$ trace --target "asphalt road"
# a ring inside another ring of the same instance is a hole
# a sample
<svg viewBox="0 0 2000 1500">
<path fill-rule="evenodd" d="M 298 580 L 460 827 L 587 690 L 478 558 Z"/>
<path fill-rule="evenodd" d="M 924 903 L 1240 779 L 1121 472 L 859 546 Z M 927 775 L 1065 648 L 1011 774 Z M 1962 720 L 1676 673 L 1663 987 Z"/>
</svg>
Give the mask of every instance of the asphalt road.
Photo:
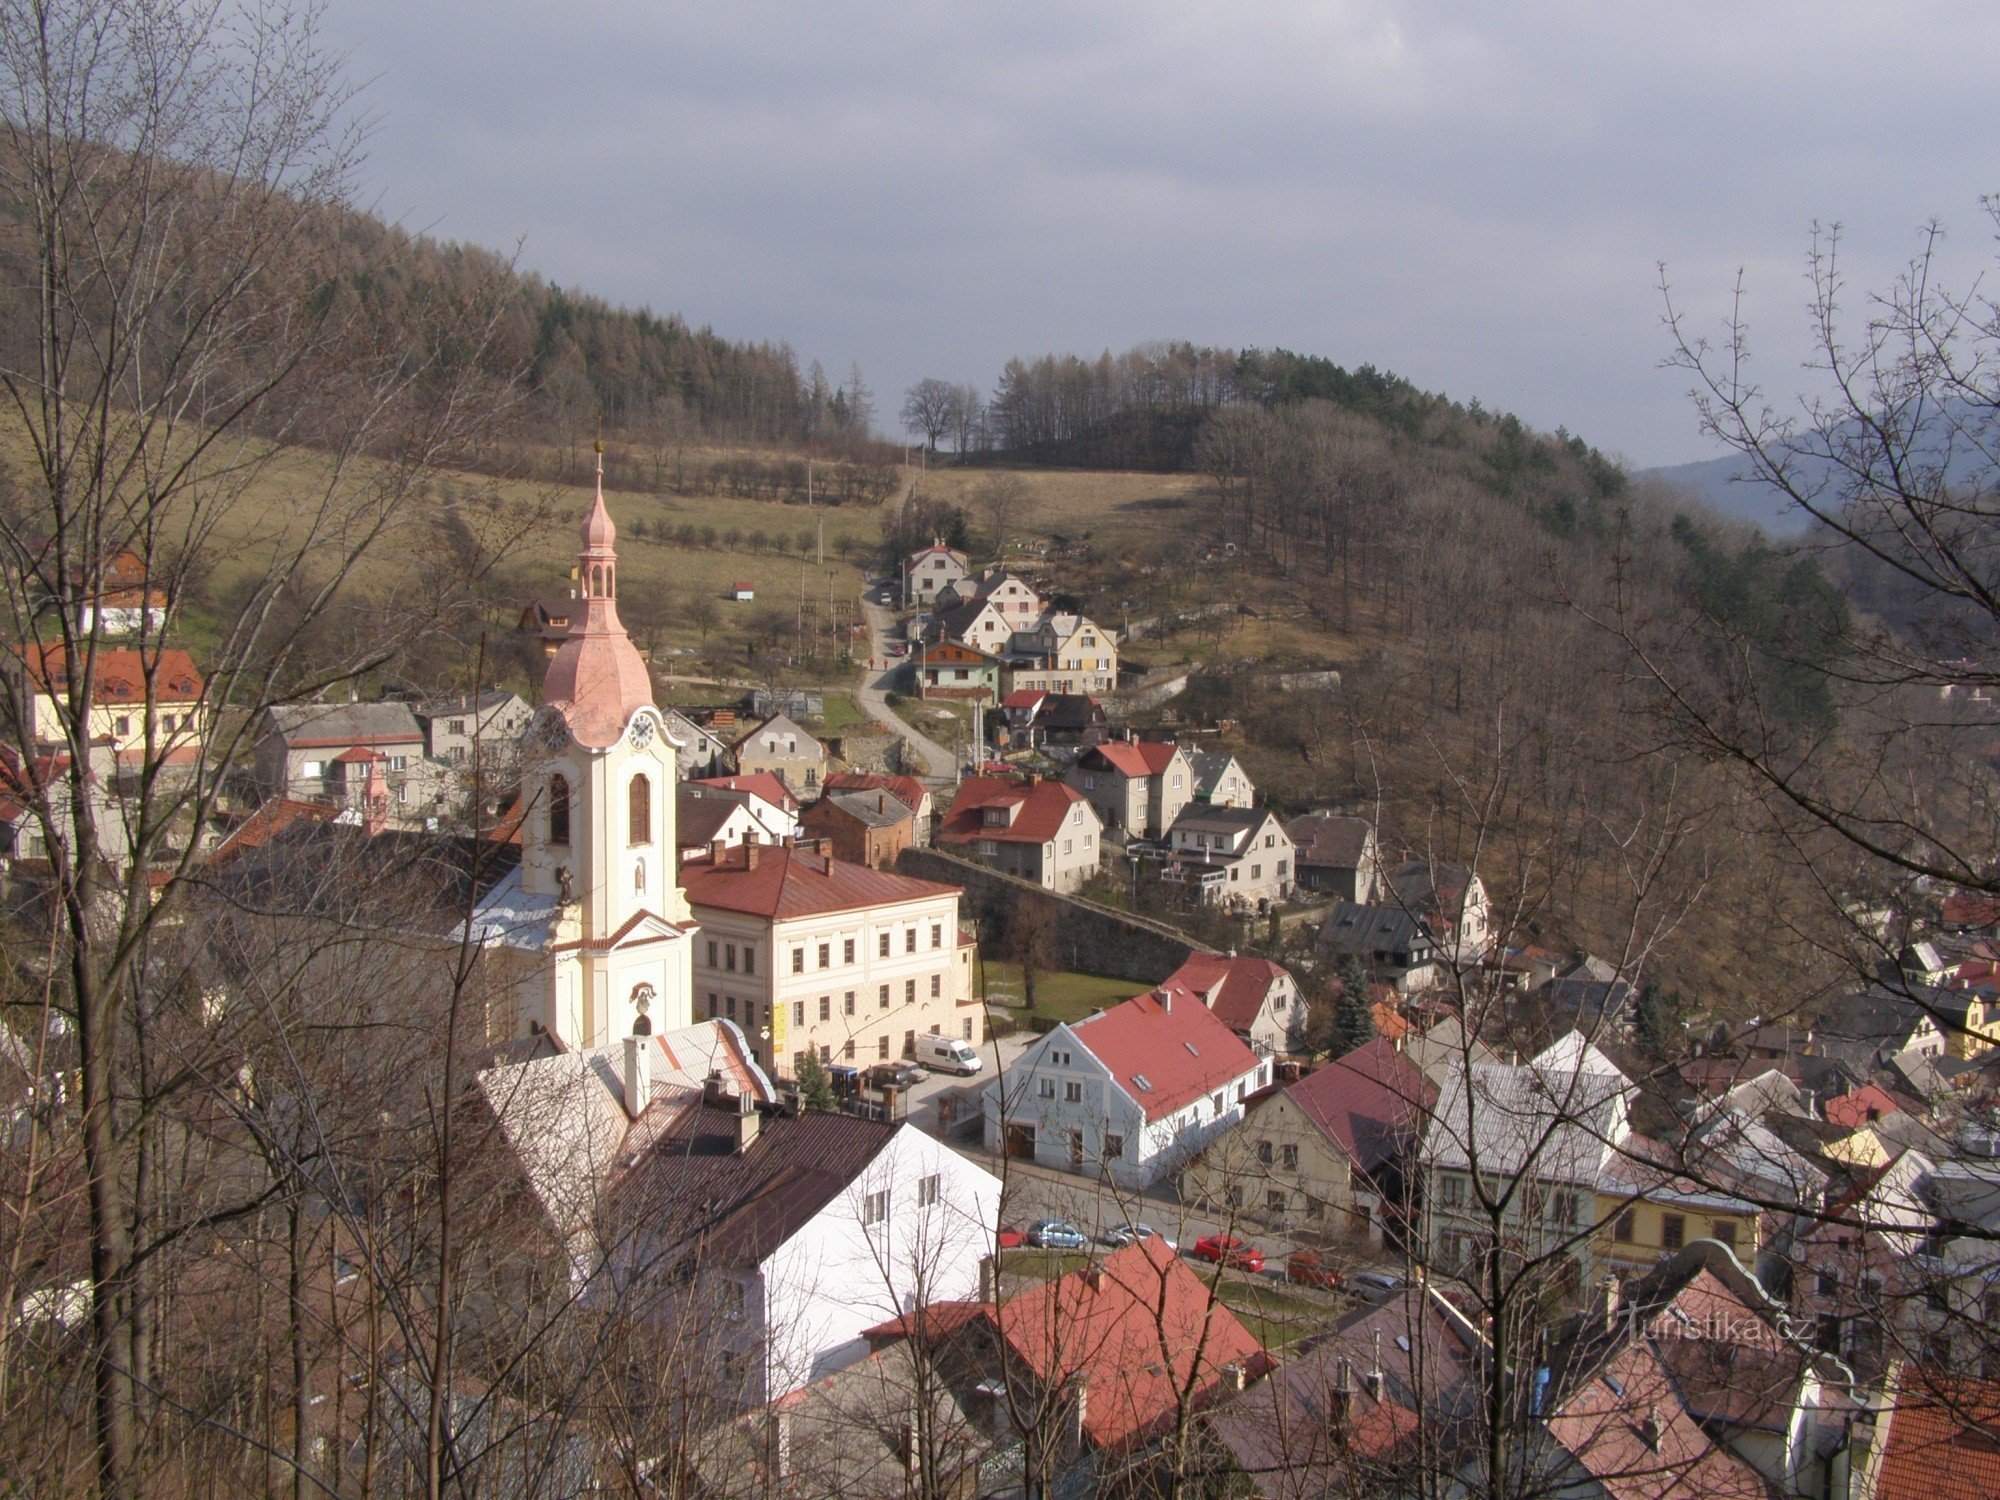
<svg viewBox="0 0 2000 1500">
<path fill-rule="evenodd" d="M 958 764 L 953 754 L 906 723 L 891 710 L 886 699 L 901 662 L 886 655 L 896 619 L 890 610 L 873 602 L 870 591 L 862 595 L 862 613 L 870 629 L 870 656 L 854 695 L 864 714 L 898 735 L 924 768 L 921 774 L 933 779 L 956 781 Z"/>
</svg>

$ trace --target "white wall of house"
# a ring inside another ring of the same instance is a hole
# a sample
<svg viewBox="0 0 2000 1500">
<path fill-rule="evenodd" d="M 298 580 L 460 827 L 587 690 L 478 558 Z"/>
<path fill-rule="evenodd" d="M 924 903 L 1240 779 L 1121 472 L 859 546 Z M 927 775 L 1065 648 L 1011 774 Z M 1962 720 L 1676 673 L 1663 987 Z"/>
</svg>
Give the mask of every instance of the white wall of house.
<svg viewBox="0 0 2000 1500">
<path fill-rule="evenodd" d="M 866 1353 L 860 1332 L 928 1301 L 976 1297 L 981 1257 L 992 1252 L 1002 1187 L 998 1178 L 906 1123 L 864 1172 L 760 1267 L 760 1303 L 765 1316 L 766 1401 L 775 1399 Z"/>
</svg>

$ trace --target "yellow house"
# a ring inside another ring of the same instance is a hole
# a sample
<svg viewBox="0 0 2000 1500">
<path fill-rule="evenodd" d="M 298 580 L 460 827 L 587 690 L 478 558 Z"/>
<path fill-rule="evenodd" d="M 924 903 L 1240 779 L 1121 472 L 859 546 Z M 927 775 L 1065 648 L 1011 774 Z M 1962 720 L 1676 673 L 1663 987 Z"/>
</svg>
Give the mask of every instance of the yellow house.
<svg viewBox="0 0 2000 1500">
<path fill-rule="evenodd" d="M 186 650 L 99 647 L 90 661 L 93 677 L 89 728 L 93 743 L 112 747 L 120 770 L 136 769 L 145 756 L 149 723 L 155 757 L 170 765 L 196 762 L 204 742 L 208 719 L 203 678 Z M 28 645 L 16 659 L 18 676 L 30 702 L 36 744 L 59 744 L 63 738 L 59 704 L 69 693 L 67 652 L 60 646 Z"/>
<path fill-rule="evenodd" d="M 2000 997 L 1979 997 L 1969 1001 L 1964 1034 L 1955 1040 L 1962 1044 L 1956 1049 L 1963 1057 L 1976 1058 L 2000 1045 Z"/>
<path fill-rule="evenodd" d="M 1746 1267 L 1753 1264 L 1761 1244 L 1760 1215 L 1757 1205 L 1677 1174 L 1650 1159 L 1653 1142 L 1632 1135 L 1602 1169 L 1595 1197 L 1597 1263 L 1623 1271 L 1648 1269 L 1692 1240 L 1713 1239 L 1729 1247 Z"/>
</svg>

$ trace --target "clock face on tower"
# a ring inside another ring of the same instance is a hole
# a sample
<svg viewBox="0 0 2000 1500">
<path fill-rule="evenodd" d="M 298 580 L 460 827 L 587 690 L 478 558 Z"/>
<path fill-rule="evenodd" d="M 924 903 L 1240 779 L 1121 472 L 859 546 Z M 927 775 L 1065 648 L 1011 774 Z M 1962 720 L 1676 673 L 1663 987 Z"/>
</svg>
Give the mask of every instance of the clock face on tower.
<svg viewBox="0 0 2000 1500">
<path fill-rule="evenodd" d="M 641 713 L 632 722 L 628 731 L 628 741 L 634 750 L 644 750 L 652 741 L 656 731 L 656 723 L 651 714 Z"/>
<path fill-rule="evenodd" d="M 558 753 L 566 747 L 570 737 L 566 722 L 559 712 L 549 710 L 534 728 L 535 743 L 548 753 Z"/>
</svg>

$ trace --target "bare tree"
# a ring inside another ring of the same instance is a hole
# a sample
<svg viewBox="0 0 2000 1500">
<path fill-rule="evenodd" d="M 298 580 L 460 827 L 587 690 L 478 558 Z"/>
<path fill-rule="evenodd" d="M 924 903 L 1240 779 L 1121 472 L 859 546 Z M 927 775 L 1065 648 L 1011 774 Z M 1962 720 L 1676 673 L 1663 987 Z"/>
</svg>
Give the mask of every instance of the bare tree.
<svg viewBox="0 0 2000 1500">
<path fill-rule="evenodd" d="M 981 480 L 970 496 L 973 506 L 986 522 L 996 560 L 1004 557 L 1008 540 L 1013 532 L 1030 524 L 1036 508 L 1033 493 L 1025 480 L 1012 473 L 994 473 Z"/>
<path fill-rule="evenodd" d="M 922 435 L 926 448 L 935 451 L 942 436 L 950 429 L 958 399 L 958 390 L 948 382 L 927 376 L 908 389 L 900 411 L 900 417 L 906 429 Z"/>
</svg>

